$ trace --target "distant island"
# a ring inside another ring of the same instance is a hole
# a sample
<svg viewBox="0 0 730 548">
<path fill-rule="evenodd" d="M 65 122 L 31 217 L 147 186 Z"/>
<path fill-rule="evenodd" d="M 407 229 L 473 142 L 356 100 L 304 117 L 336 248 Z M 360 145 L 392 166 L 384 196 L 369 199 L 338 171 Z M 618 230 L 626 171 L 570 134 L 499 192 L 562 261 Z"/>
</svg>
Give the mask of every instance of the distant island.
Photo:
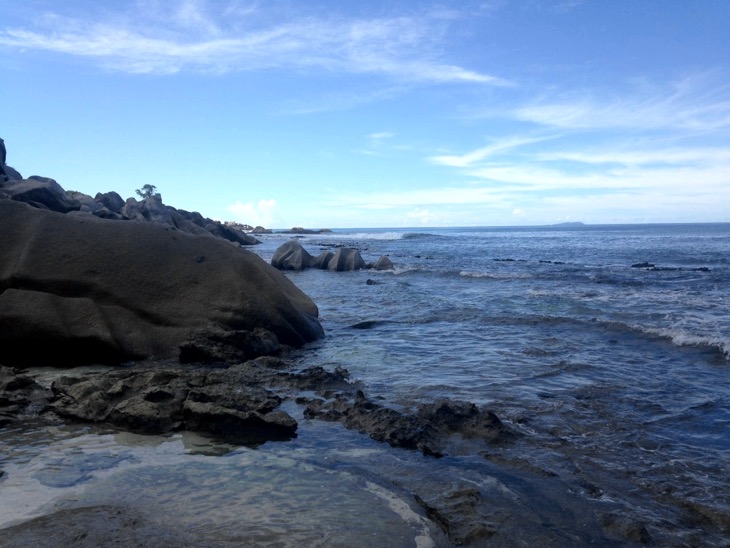
<svg viewBox="0 0 730 548">
<path fill-rule="evenodd" d="M 586 225 L 585 223 L 581 222 L 561 222 L 563 223 L 559 223 L 551 225 L 549 226 L 560 227 L 585 227 Z"/>
</svg>

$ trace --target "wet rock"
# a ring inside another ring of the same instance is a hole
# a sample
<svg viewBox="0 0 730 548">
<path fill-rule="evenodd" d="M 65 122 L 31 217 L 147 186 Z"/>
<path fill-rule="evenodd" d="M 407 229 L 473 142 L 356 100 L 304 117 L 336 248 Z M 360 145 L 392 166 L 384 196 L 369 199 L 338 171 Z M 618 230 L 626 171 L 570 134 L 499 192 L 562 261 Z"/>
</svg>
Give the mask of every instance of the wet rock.
<svg viewBox="0 0 730 548">
<path fill-rule="evenodd" d="M 367 330 L 382 324 L 385 321 L 373 320 L 362 321 L 357 323 L 350 326 L 350 328 L 355 329 Z"/>
<path fill-rule="evenodd" d="M 330 261 L 334 255 L 331 251 L 324 251 L 318 256 L 313 258 L 310 265 L 312 268 L 319 269 L 326 269 Z"/>
<path fill-rule="evenodd" d="M 331 271 L 336 271 L 338 272 L 359 270 L 366 267 L 366 264 L 359 252 L 357 250 L 350 248 L 338 248 L 334 255 L 327 264 L 327 269 Z"/>
<path fill-rule="evenodd" d="M 603 526 L 607 532 L 618 536 L 623 539 L 636 543 L 645 545 L 652 543 L 652 537 L 644 525 L 627 516 L 616 512 L 607 514 L 603 518 Z"/>
<path fill-rule="evenodd" d="M 280 270 L 291 270 L 300 271 L 310 267 L 313 260 L 312 256 L 302 247 L 298 240 L 289 240 L 280 246 L 275 252 L 271 260 L 271 265 Z"/>
<path fill-rule="evenodd" d="M 139 369 L 114 371 L 78 377 L 62 377 L 53 383 L 52 388 L 55 398 L 51 406 L 60 416 L 86 422 L 101 423 L 136 432 L 157 434 L 183 430 L 190 430 L 220 437 L 237 443 L 253 444 L 272 439 L 290 439 L 296 435 L 297 423 L 292 417 L 277 409 L 282 399 L 269 390 L 253 383 L 242 382 L 235 369 L 230 375 L 227 370 L 193 370 L 176 367 L 162 370 Z"/>
<path fill-rule="evenodd" d="M 189 531 L 182 532 L 150 519 L 137 509 L 106 506 L 87 506 L 79 508 L 65 509 L 2 529 L 2 545 L 9 547 L 66 547 L 87 548 L 103 546 L 125 546 L 132 547 L 155 546 L 209 546 L 204 539 Z M 191 535 L 195 535 L 197 542 L 191 541 Z"/>
<path fill-rule="evenodd" d="M 394 270 L 394 265 L 390 259 L 390 258 L 384 255 L 379 258 L 371 267 L 372 269 L 380 271 L 390 270 Z"/>
<path fill-rule="evenodd" d="M 368 268 L 374 268 L 378 270 L 386 270 L 395 268 L 389 258 L 383 256 L 374 264 L 367 264 L 357 249 L 342 246 L 337 248 L 335 252 L 325 251 L 315 258 L 306 251 L 298 240 L 292 239 L 278 247 L 271 260 L 271 265 L 280 270 L 291 270 L 300 271 L 309 268 L 313 268 L 341 272 L 358 270 Z"/>
<path fill-rule="evenodd" d="M 285 234 L 310 235 L 330 233 L 332 231 L 328 229 L 308 229 L 301 227 L 294 227 L 287 231 L 281 232 Z"/>
<path fill-rule="evenodd" d="M 284 373 L 280 378 L 280 384 L 284 384 L 289 387 L 301 390 L 312 390 L 321 391 L 339 389 L 351 389 L 358 384 L 350 379 L 349 372 L 344 368 L 337 366 L 334 371 L 328 371 L 322 367 L 316 366 L 307 368 L 302 371 L 293 373 Z"/>
<path fill-rule="evenodd" d="M 30 377 L 24 374 L 19 370 L 0 365 L 0 428 L 9 424 L 22 416 L 36 414 L 45 410 L 52 393 L 40 385 Z"/>
<path fill-rule="evenodd" d="M 386 442 L 395 447 L 420 450 L 425 454 L 439 457 L 449 453 L 456 438 L 472 442 L 474 452 L 489 445 L 499 445 L 510 441 L 516 436 L 492 411 L 480 409 L 472 403 L 443 399 L 433 404 L 420 406 L 415 414 L 404 414 L 371 401 L 360 389 L 353 395 L 338 392 L 333 399 L 301 398 L 297 401 L 305 406 L 305 417 L 340 422 L 349 428 L 366 433 L 373 439 Z"/>
<path fill-rule="evenodd" d="M 471 545 L 493 536 L 497 531 L 497 524 L 490 522 L 489 516 L 485 515 L 484 508 L 488 506 L 478 490 L 474 487 L 462 485 L 453 485 L 446 493 L 437 497 L 430 497 L 427 501 L 416 495 L 416 500 L 424 509 L 429 517 L 439 525 L 447 534 L 451 542 L 456 545 Z"/>
</svg>

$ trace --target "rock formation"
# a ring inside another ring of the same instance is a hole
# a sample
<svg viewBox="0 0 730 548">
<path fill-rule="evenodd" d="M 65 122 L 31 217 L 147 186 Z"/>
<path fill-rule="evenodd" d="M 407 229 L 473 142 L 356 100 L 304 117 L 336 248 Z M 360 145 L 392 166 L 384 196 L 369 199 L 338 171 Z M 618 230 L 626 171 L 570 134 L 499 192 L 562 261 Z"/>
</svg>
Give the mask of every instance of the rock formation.
<svg viewBox="0 0 730 548">
<path fill-rule="evenodd" d="M 335 253 L 325 251 L 315 258 L 306 251 L 298 240 L 292 239 L 281 245 L 275 252 L 271 260 L 271 265 L 280 270 L 291 270 L 300 271 L 309 268 L 313 268 L 334 271 L 352 271 L 367 268 L 372 268 L 378 270 L 392 270 L 394 266 L 390 259 L 384 256 L 375 263 L 371 264 L 365 262 L 357 249 L 342 247 L 337 249 Z"/>
<path fill-rule="evenodd" d="M 5 163 L 6 152 L 4 143 L 0 138 L 0 197 L 27 203 L 38 208 L 76 215 L 91 215 L 105 219 L 120 220 L 130 220 L 161 223 L 192 234 L 201 234 L 208 233 L 241 245 L 250 245 L 261 243 L 256 238 L 245 233 L 236 226 L 231 226 L 203 217 L 200 213 L 181 210 L 163 204 L 160 194 L 151 195 L 140 201 L 131 198 L 125 202 L 116 192 L 99 193 L 93 198 L 80 192 L 66 191 L 53 179 L 47 177 L 31 176 L 25 179 L 16 171 Z"/>
<path fill-rule="evenodd" d="M 109 221 L 89 215 L 68 215 L 36 208 L 16 201 L 0 199 L 0 229 L 4 237 L 0 252 L 0 362 L 9 365 L 52 365 L 67 366 L 92 362 L 113 363 L 153 357 L 165 358 L 178 357 L 182 347 L 208 337 L 250 331 L 250 336 L 237 338 L 267 348 L 267 334 L 255 331 L 258 327 L 274 334 L 279 343 L 296 346 L 323 336 L 316 305 L 278 271 L 263 262 L 259 257 L 210 234 L 195 236 L 165 224 Z"/>
</svg>

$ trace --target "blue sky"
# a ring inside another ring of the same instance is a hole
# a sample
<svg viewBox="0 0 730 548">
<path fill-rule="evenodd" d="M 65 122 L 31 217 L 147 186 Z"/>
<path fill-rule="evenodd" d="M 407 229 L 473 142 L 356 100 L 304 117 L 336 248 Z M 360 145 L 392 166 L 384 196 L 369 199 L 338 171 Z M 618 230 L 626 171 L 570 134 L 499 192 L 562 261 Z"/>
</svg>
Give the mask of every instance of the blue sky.
<svg viewBox="0 0 730 548">
<path fill-rule="evenodd" d="M 25 175 L 53 176 L 64 188 L 89 193 L 114 190 L 126 198 L 147 182 L 157 186 L 167 204 L 215 218 L 274 227 L 384 227 L 536 225 L 573 221 L 598 223 L 730 221 L 730 2 L 719 0 L 519 0 L 471 1 L 118 0 L 0 1 L 0 136 L 6 140 L 9 164 Z"/>
</svg>

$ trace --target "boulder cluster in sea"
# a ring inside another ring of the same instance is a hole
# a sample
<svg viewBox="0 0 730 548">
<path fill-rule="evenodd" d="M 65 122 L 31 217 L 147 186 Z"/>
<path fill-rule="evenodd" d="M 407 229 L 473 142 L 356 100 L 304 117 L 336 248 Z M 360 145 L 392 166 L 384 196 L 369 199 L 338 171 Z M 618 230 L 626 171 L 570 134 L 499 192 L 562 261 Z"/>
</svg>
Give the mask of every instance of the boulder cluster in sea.
<svg viewBox="0 0 730 548">
<path fill-rule="evenodd" d="M 298 240 L 292 239 L 281 245 L 275 252 L 271 260 L 271 264 L 278 269 L 299 271 L 310 268 L 342 272 L 364 269 L 387 270 L 392 270 L 394 266 L 391 260 L 386 256 L 382 256 L 374 263 L 366 263 L 358 250 L 352 248 L 340 247 L 334 253 L 330 251 L 324 251 L 316 257 L 306 251 Z"/>
<path fill-rule="evenodd" d="M 237 226 L 223 224 L 164 204 L 159 194 L 124 201 L 115 191 L 90 196 L 65 190 L 53 179 L 36 176 L 25 178 L 5 163 L 5 144 L 0 142 L 0 428 L 32 421 L 78 421 L 143 433 L 161 433 L 189 430 L 247 445 L 296 437 L 297 421 L 279 408 L 285 398 L 300 403 L 306 417 L 338 422 L 397 447 L 416 449 L 433 456 L 449 455 L 453 443 L 470 442 L 476 451 L 509 442 L 515 435 L 491 412 L 466 402 L 444 400 L 404 413 L 370 400 L 342 367 L 330 372 L 319 366 L 301 368 L 275 357 L 289 346 L 298 347 L 324 336 L 316 305 L 279 270 L 322 268 L 337 271 L 365 268 L 393 269 L 387 256 L 367 265 L 356 249 L 343 248 L 312 258 L 295 239 L 278 248 L 271 265 L 241 246 L 257 243 Z M 462 507 L 453 511 L 437 500 L 416 500 L 456 539 L 486 536 L 490 531 L 466 532 L 456 514 L 465 515 Z M 66 374 L 44 384 L 32 372 L 37 365 L 69 368 Z M 83 372 L 72 368 L 86 364 L 114 366 Z"/>
</svg>

